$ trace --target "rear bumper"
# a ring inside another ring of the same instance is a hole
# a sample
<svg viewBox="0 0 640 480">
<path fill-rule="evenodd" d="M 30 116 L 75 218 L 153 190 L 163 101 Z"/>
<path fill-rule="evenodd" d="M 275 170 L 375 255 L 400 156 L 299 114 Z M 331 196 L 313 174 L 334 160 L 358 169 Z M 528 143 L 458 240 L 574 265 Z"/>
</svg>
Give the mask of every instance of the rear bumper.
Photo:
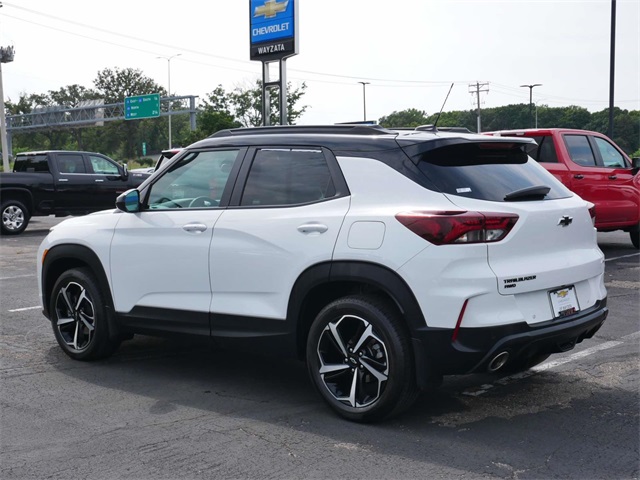
<svg viewBox="0 0 640 480">
<path fill-rule="evenodd" d="M 503 352 L 508 352 L 510 361 L 545 353 L 556 353 L 570 350 L 578 343 L 587 338 L 591 338 L 599 329 L 609 314 L 605 299 L 597 302 L 593 307 L 561 320 L 554 320 L 531 326 L 524 322 L 508 325 L 480 328 L 461 328 L 455 342 L 450 341 L 454 330 L 424 327 L 412 332 L 412 337 L 419 384 L 426 378 L 435 375 L 466 374 L 487 370 L 490 362 L 497 355 Z"/>
</svg>

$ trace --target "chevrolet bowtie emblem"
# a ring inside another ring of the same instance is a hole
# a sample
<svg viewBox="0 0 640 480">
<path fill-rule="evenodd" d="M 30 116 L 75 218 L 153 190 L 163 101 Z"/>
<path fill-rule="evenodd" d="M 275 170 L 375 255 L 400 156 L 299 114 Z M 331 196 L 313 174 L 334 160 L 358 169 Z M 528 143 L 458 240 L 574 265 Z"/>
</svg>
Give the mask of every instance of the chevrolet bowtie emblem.
<svg viewBox="0 0 640 480">
<path fill-rule="evenodd" d="M 572 217 L 568 216 L 564 215 L 566 216 L 561 217 L 559 221 L 558 220 L 558 225 L 561 226 L 565 227 L 570 225 L 572 223 L 573 219 Z"/>
<path fill-rule="evenodd" d="M 279 13 L 285 11 L 290 0 L 286 0 L 282 2 L 278 2 L 277 0 L 267 0 L 262 7 L 256 7 L 254 13 L 254 17 L 264 16 L 266 18 L 271 18 L 275 17 Z"/>
</svg>

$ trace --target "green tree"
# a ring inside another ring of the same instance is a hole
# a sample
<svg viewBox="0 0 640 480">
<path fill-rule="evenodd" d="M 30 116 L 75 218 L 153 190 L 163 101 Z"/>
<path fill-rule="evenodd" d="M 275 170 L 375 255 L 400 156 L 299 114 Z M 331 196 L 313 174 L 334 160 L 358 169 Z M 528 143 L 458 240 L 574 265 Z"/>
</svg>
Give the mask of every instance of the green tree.
<svg viewBox="0 0 640 480">
<path fill-rule="evenodd" d="M 412 108 L 400 111 L 395 111 L 388 115 L 380 118 L 378 122 L 381 126 L 388 128 L 399 127 L 415 127 L 427 124 L 427 115 L 425 111 Z"/>
<path fill-rule="evenodd" d="M 113 69 L 107 68 L 99 71 L 94 81 L 95 88 L 102 96 L 107 104 L 124 102 L 125 97 L 157 93 L 164 97 L 167 91 L 152 79 L 145 76 L 141 70 L 130 68 L 121 69 L 117 67 Z M 141 152 L 138 148 L 141 144 L 143 138 L 141 134 L 144 130 L 153 132 L 153 127 L 147 124 L 152 122 L 163 123 L 151 119 L 147 120 L 117 121 L 106 124 L 101 136 L 105 143 L 106 151 L 111 151 L 120 146 L 123 154 L 126 158 L 133 158 L 139 156 Z M 158 136 L 144 139 L 148 141 L 150 149 L 160 149 L 159 139 Z M 120 137 L 124 139 L 124 144 L 120 145 Z M 160 130 L 155 130 L 158 134 Z"/>
<path fill-rule="evenodd" d="M 254 87 L 236 87 L 232 92 L 228 94 L 229 101 L 228 105 L 233 116 L 245 127 L 258 126 L 262 125 L 262 80 L 257 80 Z M 307 87 L 305 82 L 299 88 L 293 89 L 289 82 L 287 85 L 287 124 L 293 125 L 301 115 L 307 110 L 308 106 L 298 106 L 299 102 L 304 94 Z M 278 99 L 275 90 L 270 97 L 271 114 L 270 117 L 270 124 L 275 125 L 280 123 L 280 109 Z"/>
<path fill-rule="evenodd" d="M 96 91 L 77 84 L 74 84 L 66 87 L 62 87 L 58 90 L 48 92 L 49 96 L 53 104 L 62 106 L 66 108 L 77 108 L 85 101 L 99 99 L 101 95 Z M 75 140 L 77 150 L 83 150 L 87 148 L 83 141 L 84 137 L 83 134 L 86 130 L 86 127 L 71 127 L 68 131 Z"/>
<path fill-rule="evenodd" d="M 196 120 L 197 127 L 196 131 L 191 132 L 184 137 L 185 144 L 189 144 L 206 137 L 220 130 L 242 127 L 242 125 L 234 116 L 231 112 L 231 101 L 229 96 L 220 84 L 204 99 Z"/>
</svg>

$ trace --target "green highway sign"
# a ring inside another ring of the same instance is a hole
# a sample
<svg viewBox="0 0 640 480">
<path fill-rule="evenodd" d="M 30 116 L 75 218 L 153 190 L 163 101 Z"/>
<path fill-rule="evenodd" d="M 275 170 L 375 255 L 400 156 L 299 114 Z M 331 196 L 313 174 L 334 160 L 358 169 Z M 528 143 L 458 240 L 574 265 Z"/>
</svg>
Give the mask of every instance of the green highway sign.
<svg viewBox="0 0 640 480">
<path fill-rule="evenodd" d="M 146 95 L 134 96 L 125 98 L 125 120 L 141 119 L 145 118 L 158 117 L 160 114 L 160 94 L 148 94 Z"/>
</svg>

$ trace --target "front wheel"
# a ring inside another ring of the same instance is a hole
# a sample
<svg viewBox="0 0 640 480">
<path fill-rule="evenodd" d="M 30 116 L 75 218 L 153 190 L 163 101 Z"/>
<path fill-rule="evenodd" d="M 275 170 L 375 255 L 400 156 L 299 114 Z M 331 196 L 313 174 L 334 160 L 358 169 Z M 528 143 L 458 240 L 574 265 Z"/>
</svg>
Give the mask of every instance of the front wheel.
<svg viewBox="0 0 640 480">
<path fill-rule="evenodd" d="M 114 353 L 121 341 L 117 338 L 111 338 L 109 334 L 108 312 L 105 308 L 105 301 L 91 272 L 83 267 L 66 271 L 57 280 L 53 288 L 50 300 L 51 321 L 55 337 L 62 350 L 70 357 L 77 360 L 93 360 L 107 357 Z"/>
<path fill-rule="evenodd" d="M 408 335 L 395 308 L 385 301 L 374 296 L 349 296 L 332 302 L 321 311 L 313 322 L 308 336 L 306 356 L 309 374 L 314 385 L 327 403 L 340 415 L 351 420 L 365 422 L 379 420 L 399 413 L 411 406 L 418 394 L 413 357 Z"/>
<path fill-rule="evenodd" d="M 2 235 L 16 235 L 22 233 L 26 228 L 29 222 L 30 217 L 29 212 L 25 205 L 21 202 L 17 200 L 7 200 L 2 203 L 1 209 L 2 221 L 0 226 Z"/>
<path fill-rule="evenodd" d="M 630 233 L 630 238 L 633 245 L 636 249 L 640 249 L 640 225 L 637 230 L 632 231 L 628 232 Z"/>
</svg>

